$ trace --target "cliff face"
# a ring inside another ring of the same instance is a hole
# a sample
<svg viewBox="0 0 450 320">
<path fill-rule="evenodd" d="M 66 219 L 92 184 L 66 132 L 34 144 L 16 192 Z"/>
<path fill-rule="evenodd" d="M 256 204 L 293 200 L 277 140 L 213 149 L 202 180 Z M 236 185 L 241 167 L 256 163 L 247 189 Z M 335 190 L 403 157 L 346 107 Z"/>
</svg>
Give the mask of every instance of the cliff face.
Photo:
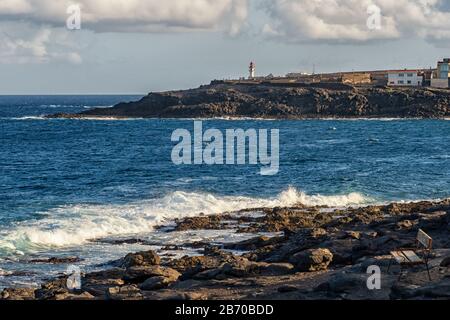
<svg viewBox="0 0 450 320">
<path fill-rule="evenodd" d="M 139 101 L 119 104 L 111 108 L 103 109 L 93 109 L 76 115 L 60 114 L 49 116 L 53 118 L 114 117 L 172 118 L 246 117 L 287 119 L 320 118 L 387 117 L 412 118 L 441 118 L 450 116 L 450 90 L 441 90 L 426 88 L 412 88 L 356 87 L 340 85 L 326 87 L 322 86 L 314 86 L 294 87 L 263 85 L 241 85 L 213 84 L 195 89 L 180 91 L 173 91 L 158 93 L 151 93 Z"/>
</svg>

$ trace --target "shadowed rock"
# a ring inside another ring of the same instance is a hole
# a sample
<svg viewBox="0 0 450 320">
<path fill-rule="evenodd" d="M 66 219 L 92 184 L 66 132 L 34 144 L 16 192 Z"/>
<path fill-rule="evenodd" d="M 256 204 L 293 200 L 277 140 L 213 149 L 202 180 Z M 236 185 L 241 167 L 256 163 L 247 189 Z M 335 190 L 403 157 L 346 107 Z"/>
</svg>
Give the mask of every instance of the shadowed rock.
<svg viewBox="0 0 450 320">
<path fill-rule="evenodd" d="M 309 249 L 298 253 L 292 256 L 290 260 L 291 263 L 296 266 L 296 270 L 301 271 L 309 271 L 307 272 L 315 271 L 326 270 L 331 262 L 333 258 L 333 254 L 327 249 Z"/>
<path fill-rule="evenodd" d="M 143 299 L 143 295 L 138 287 L 133 285 L 128 285 L 130 286 L 115 287 L 109 288 L 108 289 L 106 293 L 106 299 L 111 300 L 141 300 Z"/>
<path fill-rule="evenodd" d="M 177 271 L 171 268 L 159 266 L 134 266 L 127 269 L 123 279 L 128 282 L 135 283 L 140 283 L 152 277 L 161 276 L 176 280 L 182 275 Z"/>
<path fill-rule="evenodd" d="M 155 300 L 170 299 L 381 299 L 448 299 L 450 272 L 449 268 L 450 240 L 448 236 L 450 200 L 437 202 L 406 203 L 334 210 L 296 206 L 289 208 L 265 208 L 258 209 L 266 215 L 245 217 L 246 209 L 232 214 L 236 221 L 253 224 L 252 228 L 259 233 L 262 229 L 282 230 L 285 235 L 274 237 L 256 236 L 248 240 L 227 244 L 226 248 L 246 252 L 242 255 L 202 243 L 202 256 L 188 257 L 161 260 L 154 250 L 132 253 L 114 263 L 118 268 L 89 273 L 81 277 L 81 290 L 74 292 L 67 289 L 65 276 L 44 283 L 39 289 L 6 289 L 0 294 L 0 299 L 82 300 L 87 299 L 134 300 L 149 299 Z M 427 270 L 423 265 L 408 269 L 399 282 L 399 266 L 393 264 L 387 273 L 391 258 L 390 251 L 400 247 L 414 246 L 419 226 L 433 238 L 433 254 L 430 261 L 430 270 L 432 281 L 428 280 Z M 377 266 L 382 270 L 381 290 L 370 290 L 367 285 L 368 276 L 367 271 L 369 266 Z M 222 221 L 220 215 L 216 218 L 208 221 Z"/>
<path fill-rule="evenodd" d="M 58 114 L 49 116 L 49 118 L 69 118 L 108 117 L 125 118 L 129 117 L 142 118 L 200 118 L 223 117 L 243 117 L 289 119 L 317 118 L 388 117 L 442 118 L 450 116 L 450 90 L 426 88 L 357 87 L 339 84 L 314 84 L 308 85 L 296 84 L 277 86 L 268 84 L 256 85 L 222 84 L 216 83 L 190 90 L 150 93 L 139 101 L 127 103 L 121 103 L 111 108 L 101 108 L 89 110 L 78 114 Z"/>
<path fill-rule="evenodd" d="M 2 291 L 0 295 L 1 299 L 6 300 L 34 300 L 35 298 L 35 289 L 33 288 L 7 288 Z"/>
<path fill-rule="evenodd" d="M 167 287 L 172 283 L 176 281 L 176 279 L 163 276 L 157 276 L 148 279 L 140 285 L 140 289 L 147 291 L 156 290 L 161 289 Z"/>
<path fill-rule="evenodd" d="M 34 259 L 29 261 L 32 263 L 39 263 L 58 264 L 68 264 L 75 263 L 83 261 L 81 258 L 77 257 L 50 257 L 52 258 L 40 259 Z"/>
</svg>

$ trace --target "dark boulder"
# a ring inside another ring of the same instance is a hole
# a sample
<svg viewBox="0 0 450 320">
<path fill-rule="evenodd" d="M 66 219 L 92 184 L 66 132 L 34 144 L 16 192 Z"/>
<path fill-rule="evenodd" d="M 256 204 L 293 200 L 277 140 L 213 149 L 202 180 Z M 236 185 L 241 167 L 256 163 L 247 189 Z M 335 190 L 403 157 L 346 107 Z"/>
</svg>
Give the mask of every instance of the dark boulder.
<svg viewBox="0 0 450 320">
<path fill-rule="evenodd" d="M 162 276 L 177 280 L 181 274 L 177 271 L 173 269 L 168 267 L 156 266 L 135 266 L 127 269 L 124 275 L 123 279 L 130 283 L 139 283 L 143 282 L 149 278 L 158 276 Z"/>
<path fill-rule="evenodd" d="M 311 272 L 315 271 L 326 270 L 333 259 L 333 254 L 327 249 L 309 249 L 298 253 L 292 256 L 288 261 L 295 266 L 297 271 L 306 272 Z"/>
<path fill-rule="evenodd" d="M 135 266 L 142 266 L 159 265 L 161 260 L 159 256 L 154 252 L 154 251 L 150 250 L 149 251 L 145 251 L 136 253 L 131 253 L 125 256 L 120 262 L 120 266 L 126 268 L 132 267 Z"/>
</svg>

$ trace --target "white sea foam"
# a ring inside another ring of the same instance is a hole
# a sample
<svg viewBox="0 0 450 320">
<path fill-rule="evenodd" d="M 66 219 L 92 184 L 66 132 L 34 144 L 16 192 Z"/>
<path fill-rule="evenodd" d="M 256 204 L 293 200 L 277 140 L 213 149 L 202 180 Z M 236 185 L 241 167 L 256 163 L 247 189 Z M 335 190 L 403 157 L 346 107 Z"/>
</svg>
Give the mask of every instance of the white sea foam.
<svg viewBox="0 0 450 320">
<path fill-rule="evenodd" d="M 3 271 L 5 270 L 0 269 L 0 277 L 3 277 L 7 276 L 12 275 L 12 272 L 8 271 Z"/>
<path fill-rule="evenodd" d="M 91 121 L 129 121 L 140 120 L 144 120 L 144 118 L 135 117 L 133 118 L 116 117 L 98 116 L 90 116 L 86 117 L 74 118 L 69 118 L 66 120 L 70 120 Z"/>
<path fill-rule="evenodd" d="M 158 224 L 178 218 L 197 215 L 201 213 L 208 214 L 216 214 L 250 208 L 289 206 L 299 203 L 312 206 L 319 205 L 326 205 L 336 207 L 342 207 L 354 205 L 361 205 L 372 201 L 358 193 L 331 196 L 317 195 L 308 195 L 293 188 L 289 188 L 276 197 L 268 199 L 233 196 L 217 196 L 205 193 L 174 192 L 162 198 L 142 201 L 123 205 L 77 205 L 62 207 L 44 213 L 45 217 L 39 220 L 21 223 L 0 233 L 0 251 L 14 252 L 15 254 L 55 247 L 64 247 L 81 245 L 93 239 L 115 236 L 148 233 Z"/>
<path fill-rule="evenodd" d="M 5 120 L 40 120 L 53 121 L 57 120 L 61 121 L 68 120 L 74 121 L 72 120 L 89 121 L 125 121 L 144 120 L 144 118 L 130 118 L 108 117 L 102 117 L 98 116 L 98 117 L 94 116 L 78 118 L 47 118 L 47 117 L 43 115 L 41 116 L 34 116 L 12 117 L 4 117 L 0 118 L 0 119 Z"/>
<path fill-rule="evenodd" d="M 328 118 L 318 118 L 318 120 L 325 121 L 378 121 L 382 122 L 399 121 L 403 121 L 420 120 L 420 118 L 403 118 L 383 117 L 360 117 L 344 118 L 346 117 L 341 118 L 335 117 L 337 118 L 330 117 Z M 314 118 L 309 119 L 314 121 Z"/>
<path fill-rule="evenodd" d="M 137 117 L 125 117 L 103 116 L 94 116 L 75 118 L 61 118 L 49 119 L 43 116 L 26 116 L 22 117 L 11 117 L 13 118 L 3 117 L 0 119 L 13 120 L 63 120 L 108 121 L 122 121 L 145 120 L 154 120 L 177 121 L 192 121 L 196 120 L 209 121 L 215 121 L 219 120 L 228 121 L 285 121 L 284 119 L 274 118 L 244 117 L 220 117 L 198 118 L 165 118 L 151 117 L 147 118 Z M 304 118 L 302 119 L 292 120 L 295 121 L 366 121 L 377 121 L 381 122 L 421 120 L 420 118 Z M 84 106 L 85 109 L 92 109 L 111 108 L 114 106 L 98 106 L 96 107 Z M 442 120 L 450 121 L 450 118 L 444 118 Z M 55 109 L 57 106 L 54 106 Z"/>
<path fill-rule="evenodd" d="M 56 104 L 52 104 L 48 105 L 45 104 L 37 106 L 37 107 L 42 108 L 77 108 L 81 107 L 86 109 L 101 108 L 110 108 L 114 106 L 112 105 L 100 105 L 96 106 L 78 105 L 74 105 Z"/>
<path fill-rule="evenodd" d="M 43 116 L 22 116 L 24 117 L 19 117 L 5 118 L 3 119 L 16 120 L 45 120 L 47 119 Z"/>
</svg>

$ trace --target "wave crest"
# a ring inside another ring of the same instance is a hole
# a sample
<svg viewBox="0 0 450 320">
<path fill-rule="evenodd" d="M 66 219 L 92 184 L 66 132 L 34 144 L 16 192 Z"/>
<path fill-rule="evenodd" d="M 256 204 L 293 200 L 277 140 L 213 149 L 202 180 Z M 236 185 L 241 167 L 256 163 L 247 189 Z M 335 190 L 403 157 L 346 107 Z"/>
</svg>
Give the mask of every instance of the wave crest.
<svg viewBox="0 0 450 320">
<path fill-rule="evenodd" d="M 63 247 L 81 245 L 90 240 L 107 237 L 146 233 L 152 231 L 155 226 L 174 219 L 197 215 L 203 213 L 208 215 L 254 208 L 292 206 L 298 204 L 310 206 L 319 206 L 342 207 L 369 203 L 369 199 L 358 193 L 331 196 L 319 195 L 308 195 L 291 187 L 281 193 L 276 197 L 267 199 L 238 196 L 218 196 L 207 193 L 192 193 L 177 191 L 158 199 L 147 200 L 123 205 L 76 205 L 57 208 L 45 213 L 45 218 L 32 222 L 25 222 L 0 232 L 0 251 L 13 252 L 17 254 L 53 247 Z"/>
</svg>

